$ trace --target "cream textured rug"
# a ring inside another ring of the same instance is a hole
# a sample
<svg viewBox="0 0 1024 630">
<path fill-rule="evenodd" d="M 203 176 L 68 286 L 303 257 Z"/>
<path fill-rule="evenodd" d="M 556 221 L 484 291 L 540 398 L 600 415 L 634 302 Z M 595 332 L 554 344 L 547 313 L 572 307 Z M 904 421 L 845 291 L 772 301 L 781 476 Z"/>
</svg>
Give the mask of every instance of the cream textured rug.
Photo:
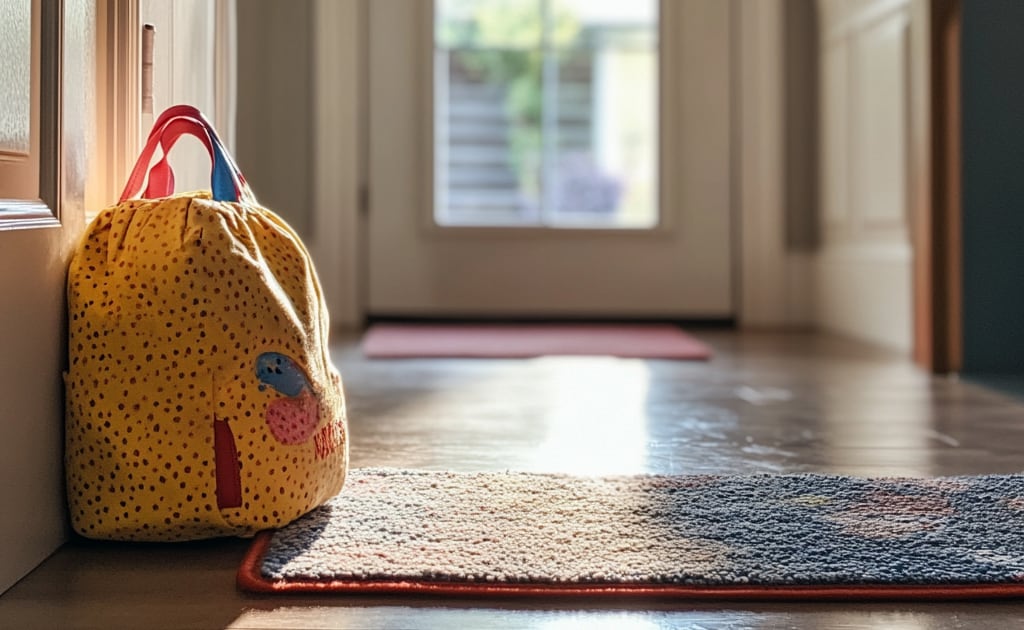
<svg viewBox="0 0 1024 630">
<path fill-rule="evenodd" d="M 254 591 L 365 592 L 512 595 L 620 595 L 755 598 L 957 598 L 1021 596 L 1024 592 L 1024 475 L 909 479 L 807 475 L 579 477 L 523 473 L 453 473 L 379 469 L 353 469 L 342 493 L 330 503 L 277 532 L 260 535 L 239 574 L 241 587 Z"/>
</svg>

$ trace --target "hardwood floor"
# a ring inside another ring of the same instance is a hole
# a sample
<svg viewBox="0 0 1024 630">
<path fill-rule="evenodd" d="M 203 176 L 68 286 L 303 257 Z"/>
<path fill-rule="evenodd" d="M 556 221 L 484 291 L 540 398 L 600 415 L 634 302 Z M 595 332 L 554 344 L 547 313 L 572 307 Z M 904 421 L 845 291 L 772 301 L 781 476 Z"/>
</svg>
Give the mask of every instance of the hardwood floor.
<svg viewBox="0 0 1024 630">
<path fill-rule="evenodd" d="M 976 385 L 948 378 L 932 378 L 901 358 L 845 340 L 811 334 L 763 334 L 697 331 L 718 353 L 709 364 L 563 357 L 528 360 L 366 360 L 360 356 L 357 336 L 339 340 L 334 355 L 345 379 L 350 409 L 352 465 L 464 470 L 525 470 L 581 473 L 640 473 L 830 472 L 863 475 L 934 475 L 1019 472 L 1024 466 L 1024 403 Z M 235 590 L 234 573 L 248 542 L 221 540 L 169 545 L 70 543 L 0 598 L 0 628 L 457 628 L 646 629 L 674 627 L 729 628 L 1008 628 L 1024 622 L 1024 602 L 907 604 L 646 602 L 552 602 L 375 598 L 254 597 Z"/>
</svg>

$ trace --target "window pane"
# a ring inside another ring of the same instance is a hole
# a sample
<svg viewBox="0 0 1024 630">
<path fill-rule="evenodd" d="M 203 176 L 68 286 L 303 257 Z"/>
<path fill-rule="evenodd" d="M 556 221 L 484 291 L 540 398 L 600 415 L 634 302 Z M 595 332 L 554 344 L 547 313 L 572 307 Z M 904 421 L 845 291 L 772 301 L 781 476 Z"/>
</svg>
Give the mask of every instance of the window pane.
<svg viewBox="0 0 1024 630">
<path fill-rule="evenodd" d="M 657 60 L 653 51 L 640 49 L 620 49 L 602 46 L 594 49 L 561 55 L 558 72 L 555 103 L 558 109 L 554 158 L 549 169 L 551 193 L 547 223 L 616 227 L 651 227 L 657 224 L 657 112 Z"/>
<path fill-rule="evenodd" d="M 437 80 L 435 115 L 435 146 L 437 218 L 441 224 L 485 225 L 530 223 L 536 221 L 539 215 L 541 135 L 540 80 L 541 53 L 537 51 L 493 50 L 437 51 L 435 64 Z"/>
<path fill-rule="evenodd" d="M 553 3 L 551 11 L 556 15 L 562 16 L 562 20 L 576 24 L 580 32 L 579 44 L 594 47 L 621 46 L 656 48 L 658 19 L 658 0 L 548 0 Z"/>
<path fill-rule="evenodd" d="M 541 0 L 437 0 L 435 6 L 435 36 L 437 46 L 443 48 L 476 48 L 539 49 L 542 41 Z"/>
<path fill-rule="evenodd" d="M 645 228 L 658 224 L 658 120 L 657 0 L 439 0 L 437 5 L 435 67 L 435 217 L 441 225 L 530 225 Z"/>
</svg>

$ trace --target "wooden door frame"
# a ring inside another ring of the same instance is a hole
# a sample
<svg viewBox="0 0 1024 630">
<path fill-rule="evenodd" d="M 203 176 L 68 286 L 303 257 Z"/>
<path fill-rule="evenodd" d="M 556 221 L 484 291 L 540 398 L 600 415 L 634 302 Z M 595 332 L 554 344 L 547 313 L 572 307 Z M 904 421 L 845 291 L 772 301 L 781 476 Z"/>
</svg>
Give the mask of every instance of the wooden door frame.
<svg viewBox="0 0 1024 630">
<path fill-rule="evenodd" d="M 933 0 L 929 5 L 928 25 L 929 89 L 927 140 L 929 147 L 927 182 L 915 213 L 914 236 L 915 259 L 914 266 L 915 293 L 914 298 L 914 360 L 924 368 L 936 373 L 958 372 L 962 367 L 961 210 L 960 63 L 961 0 Z"/>
<path fill-rule="evenodd" d="M 97 16 L 96 69 L 96 139 L 92 159 L 106 167 L 86 187 L 86 210 L 94 213 L 117 200 L 140 148 L 141 138 L 141 22 L 139 0 L 99 0 L 96 5 Z"/>
</svg>

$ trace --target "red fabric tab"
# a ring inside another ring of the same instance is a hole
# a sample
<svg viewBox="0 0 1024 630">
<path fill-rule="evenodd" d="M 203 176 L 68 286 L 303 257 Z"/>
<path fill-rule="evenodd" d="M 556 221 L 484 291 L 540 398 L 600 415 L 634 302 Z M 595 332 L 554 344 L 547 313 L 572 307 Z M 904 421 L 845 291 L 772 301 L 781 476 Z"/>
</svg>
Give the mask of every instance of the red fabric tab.
<svg viewBox="0 0 1024 630">
<path fill-rule="evenodd" d="M 214 422 L 216 485 L 217 504 L 219 509 L 235 508 L 242 505 L 240 474 L 238 456 L 233 435 L 227 422 L 215 418 Z"/>
</svg>

